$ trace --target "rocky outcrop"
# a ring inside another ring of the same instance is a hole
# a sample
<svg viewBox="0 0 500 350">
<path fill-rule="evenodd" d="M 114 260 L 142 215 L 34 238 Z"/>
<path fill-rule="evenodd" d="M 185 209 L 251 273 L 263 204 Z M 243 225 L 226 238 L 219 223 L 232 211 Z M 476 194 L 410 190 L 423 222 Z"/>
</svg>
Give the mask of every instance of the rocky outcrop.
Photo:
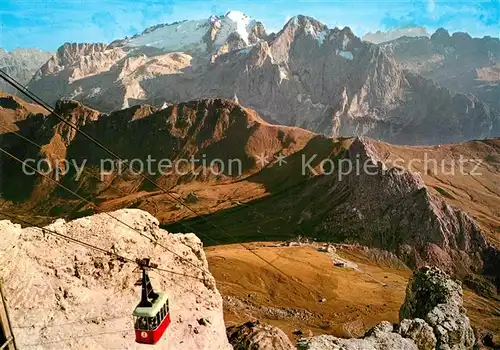
<svg viewBox="0 0 500 350">
<path fill-rule="evenodd" d="M 402 320 L 398 326 L 398 332 L 402 337 L 412 339 L 417 346 L 419 350 L 433 350 L 436 348 L 436 344 L 437 340 L 432 327 L 428 325 L 425 321 L 421 319 L 416 318 L 414 319 L 406 319 Z"/>
<path fill-rule="evenodd" d="M 291 350 L 296 348 L 284 332 L 278 328 L 269 325 L 261 324 L 258 322 L 248 322 L 239 326 L 232 326 L 227 328 L 227 335 L 230 343 L 235 350 L 245 350 L 249 349 L 254 350 Z"/>
<path fill-rule="evenodd" d="M 420 350 L 417 346 L 411 339 L 403 338 L 400 334 L 393 332 L 393 325 L 386 321 L 384 321 L 369 331 L 366 336 L 360 339 L 344 339 L 326 335 L 303 339 L 299 340 L 298 345 L 298 350 L 394 350 L 398 349 L 407 350 Z"/>
<path fill-rule="evenodd" d="M 475 341 L 474 335 L 463 305 L 462 290 L 460 285 L 439 269 L 428 267 L 423 267 L 414 273 L 408 285 L 405 302 L 401 307 L 400 318 L 402 322 L 394 327 L 391 323 L 384 321 L 367 332 L 363 338 L 357 339 L 343 339 L 325 335 L 301 339 L 298 343 L 298 350 L 329 350 L 333 349 L 358 350 L 394 350 L 398 349 L 431 350 L 459 350 L 472 349 Z"/>
<path fill-rule="evenodd" d="M 378 46 L 361 40 L 348 28 L 332 29 L 310 17 L 298 16 L 292 17 L 276 35 L 268 37 L 261 23 L 255 21 L 240 13 L 235 12 L 221 18 L 184 22 L 177 24 L 191 34 L 188 38 L 180 38 L 175 30 L 176 26 L 160 26 L 135 37 L 118 41 L 108 46 L 94 44 L 64 45 L 58 52 L 57 57 L 41 68 L 29 87 L 51 103 L 64 96 L 74 98 L 105 112 L 142 103 L 148 103 L 159 107 L 166 102 L 175 103 L 208 97 L 232 99 L 236 96 L 240 103 L 254 109 L 267 120 L 290 126 L 296 126 L 331 136 L 349 136 L 364 135 L 397 143 L 412 144 L 436 144 L 500 135 L 500 113 L 473 97 L 462 95 L 454 96 L 449 90 L 437 86 L 431 81 L 402 70 L 391 52 Z"/>
<path fill-rule="evenodd" d="M 35 346 L 39 349 L 69 348 L 76 349 L 93 349 L 104 348 L 137 349 L 131 313 L 140 299 L 140 288 L 133 286 L 139 277 L 136 264 L 124 262 L 110 256 L 51 235 L 36 228 L 23 228 L 4 219 L 0 224 L 2 239 L 0 243 L 0 276 L 4 281 L 5 294 L 18 347 Z M 201 242 L 194 234 L 171 234 L 159 228 L 157 220 L 148 213 L 135 209 L 126 209 L 106 214 L 100 214 L 68 222 L 57 220 L 46 228 L 132 259 L 148 257 L 161 268 L 172 272 L 154 270 L 150 272 L 153 288 L 169 293 L 172 322 L 161 340 L 155 347 L 161 349 L 231 349 L 226 337 L 222 307 L 222 299 L 216 288 L 214 279 L 210 273 Z M 152 243 L 147 237 L 161 244 L 166 249 Z"/>
<path fill-rule="evenodd" d="M 407 288 L 405 301 L 401 307 L 400 314 L 400 320 L 416 318 L 421 318 L 431 326 L 436 337 L 436 348 L 440 350 L 459 349 L 472 349 L 475 341 L 474 333 L 471 327 L 469 319 L 463 306 L 463 297 L 461 285 L 443 272 L 436 268 L 424 267 L 416 272 L 412 277 Z M 404 327 L 406 330 L 406 323 Z"/>
</svg>

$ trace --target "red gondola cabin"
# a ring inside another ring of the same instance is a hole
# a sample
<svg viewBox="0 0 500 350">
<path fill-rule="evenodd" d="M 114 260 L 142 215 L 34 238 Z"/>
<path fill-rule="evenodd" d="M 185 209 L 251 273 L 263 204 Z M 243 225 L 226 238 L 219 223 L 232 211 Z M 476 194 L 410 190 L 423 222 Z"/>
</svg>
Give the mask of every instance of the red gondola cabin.
<svg viewBox="0 0 500 350">
<path fill-rule="evenodd" d="M 169 325 L 171 320 L 170 319 L 168 296 L 164 293 L 158 292 L 158 296 L 151 307 L 141 307 L 140 304 L 135 308 L 134 313 L 135 332 L 136 340 L 139 343 L 154 344 L 158 342 Z"/>
<path fill-rule="evenodd" d="M 142 286 L 141 301 L 137 306 L 133 312 L 135 333 L 136 342 L 146 344 L 155 344 L 159 341 L 171 322 L 169 306 L 169 299 L 166 293 L 159 292 L 155 294 L 145 268 L 142 265 Z"/>
</svg>

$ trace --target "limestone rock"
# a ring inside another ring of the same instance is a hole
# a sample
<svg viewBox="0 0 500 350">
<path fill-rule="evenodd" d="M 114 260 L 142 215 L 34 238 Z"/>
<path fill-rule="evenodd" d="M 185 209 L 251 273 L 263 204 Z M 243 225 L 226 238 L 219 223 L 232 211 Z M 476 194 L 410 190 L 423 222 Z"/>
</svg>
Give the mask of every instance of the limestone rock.
<svg viewBox="0 0 500 350">
<path fill-rule="evenodd" d="M 119 261 L 112 257 L 53 236 L 34 228 L 24 228 L 3 219 L 0 223 L 1 238 L 0 243 L 0 277 L 4 279 L 4 288 L 17 343 L 21 349 L 34 345 L 38 349 L 137 349 L 133 327 L 132 313 L 140 298 L 140 288 L 133 285 L 139 277 L 136 264 Z M 159 243 L 169 250 L 153 244 L 145 237 L 104 213 L 67 222 L 60 218 L 46 228 L 133 259 L 148 257 L 161 268 L 174 272 L 150 271 L 150 276 L 154 289 L 169 293 L 172 323 L 155 349 L 200 349 L 227 350 L 231 349 L 226 336 L 222 308 L 222 299 L 216 288 L 214 279 L 208 271 L 208 265 L 200 240 L 193 234 L 180 234 L 172 235 L 158 227 L 158 220 L 146 212 L 135 209 L 125 209 L 108 213 L 150 237 L 157 237 Z M 207 320 L 200 325 L 199 319 Z"/>
<path fill-rule="evenodd" d="M 423 267 L 415 272 L 410 281 L 407 288 L 405 301 L 401 307 L 400 312 L 400 320 L 416 318 L 422 319 L 432 327 L 437 340 L 436 348 L 442 350 L 457 349 L 470 349 L 473 347 L 475 340 L 474 334 L 465 310 L 463 306 L 463 294 L 461 285 L 452 279 L 445 273 L 437 268 L 429 267 Z"/>
<path fill-rule="evenodd" d="M 397 350 L 419 350 L 416 344 L 410 339 L 404 338 L 399 334 L 393 332 L 393 325 L 386 321 L 383 322 L 368 331 L 365 337 L 361 339 L 346 339 L 338 338 L 333 336 L 325 335 L 309 338 L 304 338 L 299 340 L 298 345 L 298 350 Z"/>
<path fill-rule="evenodd" d="M 254 350 L 287 350 L 296 349 L 295 347 L 284 332 L 278 328 L 269 325 L 261 324 L 258 322 L 248 322 L 239 326 L 232 326 L 227 328 L 227 334 L 229 341 L 235 350 L 245 350 L 249 349 Z"/>
<path fill-rule="evenodd" d="M 411 320 L 407 319 L 402 320 L 399 326 L 398 332 L 402 336 L 406 338 L 412 339 L 416 344 L 419 350 L 431 350 L 435 349 L 436 343 L 436 338 L 434 334 L 433 330 L 424 320 L 416 318 Z"/>
</svg>

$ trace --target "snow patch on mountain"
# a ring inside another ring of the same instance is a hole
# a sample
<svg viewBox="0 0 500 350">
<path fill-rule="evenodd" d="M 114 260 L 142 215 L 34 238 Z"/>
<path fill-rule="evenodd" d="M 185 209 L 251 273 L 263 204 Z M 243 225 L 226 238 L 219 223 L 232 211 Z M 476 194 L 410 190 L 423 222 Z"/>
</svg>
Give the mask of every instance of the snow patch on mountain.
<svg viewBox="0 0 500 350">
<path fill-rule="evenodd" d="M 343 39 L 342 46 L 343 50 L 346 50 L 348 43 L 349 45 L 350 40 L 348 36 L 346 34 Z"/>
<path fill-rule="evenodd" d="M 320 32 L 317 37 L 317 40 L 320 46 L 323 45 L 325 39 L 327 34 L 328 34 L 328 31 L 326 30 L 324 30 Z"/>
<path fill-rule="evenodd" d="M 224 16 L 219 17 L 214 15 L 207 19 L 183 21 L 168 25 L 158 26 L 145 31 L 141 34 L 125 40 L 124 45 L 130 47 L 151 47 L 159 49 L 165 52 L 209 53 L 213 50 L 212 42 L 216 49 L 226 44 L 230 36 L 235 33 L 242 39 L 245 45 L 251 44 L 250 35 L 257 22 L 253 19 L 239 11 L 230 11 Z"/>
<path fill-rule="evenodd" d="M 354 58 L 354 56 L 352 52 L 350 51 L 338 50 L 337 48 L 336 53 L 336 54 L 348 60 L 353 60 Z"/>
<path fill-rule="evenodd" d="M 288 73 L 285 67 L 284 67 L 280 65 L 279 68 L 279 73 L 280 83 L 284 80 L 288 80 L 289 78 Z"/>
<path fill-rule="evenodd" d="M 206 50 L 206 45 L 203 41 L 204 36 L 210 27 L 210 22 L 207 20 L 191 20 L 158 28 L 152 31 L 135 37 L 127 41 L 125 45 L 132 47 L 139 47 L 144 46 L 157 48 L 172 52 L 179 51 L 191 51 Z"/>
<path fill-rule="evenodd" d="M 230 11 L 222 18 L 222 22 L 221 29 L 217 36 L 215 43 L 217 45 L 223 45 L 227 40 L 229 36 L 232 32 L 236 32 L 239 35 L 246 45 L 250 44 L 249 36 L 254 25 L 255 25 L 256 21 L 243 13 L 239 11 Z"/>
<path fill-rule="evenodd" d="M 310 22 L 307 22 L 304 28 L 305 32 L 314 37 L 317 37 L 318 35 L 318 34 Z"/>
</svg>

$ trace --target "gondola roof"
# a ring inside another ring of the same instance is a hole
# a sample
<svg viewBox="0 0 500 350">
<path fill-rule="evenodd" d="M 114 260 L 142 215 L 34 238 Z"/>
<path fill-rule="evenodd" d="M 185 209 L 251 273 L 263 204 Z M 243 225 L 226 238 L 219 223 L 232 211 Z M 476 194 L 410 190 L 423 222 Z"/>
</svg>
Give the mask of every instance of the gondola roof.
<svg viewBox="0 0 500 350">
<path fill-rule="evenodd" d="M 162 292 L 158 292 L 158 298 L 153 302 L 153 306 L 149 307 L 140 307 L 138 303 L 138 305 L 135 309 L 133 315 L 139 317 L 154 317 L 159 311 L 161 309 L 168 299 L 168 295 L 166 293 Z"/>
</svg>

